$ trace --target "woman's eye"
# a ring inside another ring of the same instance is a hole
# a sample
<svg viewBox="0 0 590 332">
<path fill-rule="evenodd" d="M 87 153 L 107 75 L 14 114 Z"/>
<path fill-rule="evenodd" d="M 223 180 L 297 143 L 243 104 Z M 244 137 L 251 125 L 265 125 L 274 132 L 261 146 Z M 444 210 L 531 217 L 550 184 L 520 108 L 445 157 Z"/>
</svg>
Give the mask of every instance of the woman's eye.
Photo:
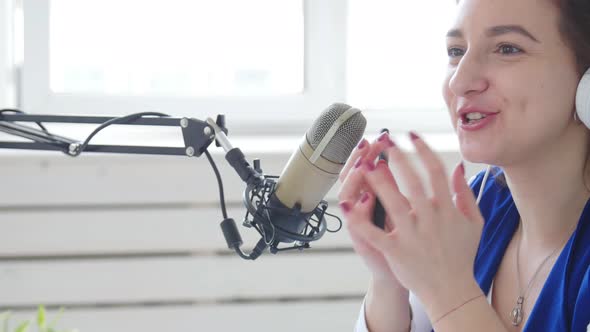
<svg viewBox="0 0 590 332">
<path fill-rule="evenodd" d="M 447 51 L 449 57 L 458 57 L 463 55 L 464 53 L 462 49 L 454 47 L 455 48 L 448 48 Z"/>
<path fill-rule="evenodd" d="M 519 48 L 515 46 L 507 44 L 501 44 L 503 45 L 499 45 L 497 51 L 498 53 L 503 54 L 509 55 L 522 53 L 522 50 Z"/>
</svg>

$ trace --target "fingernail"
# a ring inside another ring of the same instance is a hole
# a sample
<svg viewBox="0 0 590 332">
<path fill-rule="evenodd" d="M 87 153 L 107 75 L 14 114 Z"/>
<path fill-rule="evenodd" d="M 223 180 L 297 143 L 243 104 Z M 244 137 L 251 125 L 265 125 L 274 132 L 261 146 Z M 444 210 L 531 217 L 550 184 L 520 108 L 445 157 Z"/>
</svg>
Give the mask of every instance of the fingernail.
<svg viewBox="0 0 590 332">
<path fill-rule="evenodd" d="M 361 166 L 363 162 L 363 158 L 361 157 L 360 156 L 356 162 L 355 161 L 354 167 L 355 169 L 360 167 Z"/>
<path fill-rule="evenodd" d="M 413 140 L 419 139 L 419 136 L 413 131 L 409 131 L 409 135 L 412 141 Z"/>
<path fill-rule="evenodd" d="M 344 202 L 340 202 L 339 205 L 342 211 L 346 213 L 350 212 L 350 204 L 346 201 L 342 201 Z"/>
<path fill-rule="evenodd" d="M 388 139 L 389 138 L 389 134 L 386 132 L 382 133 L 378 138 L 378 141 L 381 142 L 382 142 Z"/>
<path fill-rule="evenodd" d="M 361 203 L 365 203 L 369 198 L 370 196 L 368 192 L 364 192 L 361 196 L 362 197 L 360 199 Z"/>
<path fill-rule="evenodd" d="M 368 171 L 374 171 L 376 167 L 374 163 L 369 161 L 364 163 L 365 166 Z"/>
<path fill-rule="evenodd" d="M 359 150 L 364 148 L 367 144 L 366 140 L 362 139 L 364 140 L 360 140 L 362 141 L 358 144 L 357 149 L 359 149 Z"/>
</svg>

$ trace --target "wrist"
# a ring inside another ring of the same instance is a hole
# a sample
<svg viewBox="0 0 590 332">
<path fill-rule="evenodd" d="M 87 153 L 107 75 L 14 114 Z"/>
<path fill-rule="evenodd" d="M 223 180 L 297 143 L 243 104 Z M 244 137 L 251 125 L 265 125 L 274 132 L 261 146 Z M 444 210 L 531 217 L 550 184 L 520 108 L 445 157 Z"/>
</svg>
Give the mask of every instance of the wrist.
<svg viewBox="0 0 590 332">
<path fill-rule="evenodd" d="M 401 285 L 398 280 L 394 277 L 391 278 L 387 277 L 378 277 L 372 276 L 370 283 L 370 290 L 373 290 L 387 294 L 400 294 L 404 295 L 409 296 L 409 292 L 408 289 Z"/>
<path fill-rule="evenodd" d="M 393 330 L 406 332 L 410 330 L 411 322 L 411 310 L 409 298 L 409 291 L 405 288 L 399 285 L 397 279 L 393 280 L 389 279 L 372 279 L 365 300 L 365 322 L 369 331 L 389 331 Z"/>
<path fill-rule="evenodd" d="M 433 321 L 438 319 L 455 308 L 480 295 L 485 295 L 475 280 L 474 278 L 465 282 L 458 283 L 437 289 L 418 296 L 423 304 L 428 317 Z"/>
</svg>

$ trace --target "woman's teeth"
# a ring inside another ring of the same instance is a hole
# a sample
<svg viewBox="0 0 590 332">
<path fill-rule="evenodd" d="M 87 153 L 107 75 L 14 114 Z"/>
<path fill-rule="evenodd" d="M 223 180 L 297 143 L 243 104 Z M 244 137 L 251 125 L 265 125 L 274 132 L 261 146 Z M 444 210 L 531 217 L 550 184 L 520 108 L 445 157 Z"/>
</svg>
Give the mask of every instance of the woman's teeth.
<svg viewBox="0 0 590 332">
<path fill-rule="evenodd" d="M 480 120 L 486 117 L 487 116 L 483 114 L 478 112 L 472 112 L 474 113 L 470 113 L 466 114 L 465 119 L 466 117 L 466 122 L 469 123 Z"/>
</svg>

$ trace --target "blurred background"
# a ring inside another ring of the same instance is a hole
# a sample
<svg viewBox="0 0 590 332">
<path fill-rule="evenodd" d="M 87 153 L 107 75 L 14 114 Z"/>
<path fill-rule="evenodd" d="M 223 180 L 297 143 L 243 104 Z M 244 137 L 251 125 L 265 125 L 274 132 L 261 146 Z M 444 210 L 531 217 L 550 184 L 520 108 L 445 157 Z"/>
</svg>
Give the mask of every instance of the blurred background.
<svg viewBox="0 0 590 332">
<path fill-rule="evenodd" d="M 455 1 L 321 0 L 0 0 L 0 108 L 17 108 L 35 114 L 120 116 L 138 112 L 155 111 L 178 117 L 209 118 L 224 113 L 231 143 L 243 150 L 249 160 L 259 158 L 265 173 L 278 175 L 301 138 L 321 111 L 334 102 L 345 102 L 362 110 L 368 121 L 366 135 L 370 140 L 385 126 L 403 148 L 411 149 L 405 133 L 412 129 L 423 135 L 442 157 L 449 173 L 461 158 L 440 91 L 447 60 L 444 37 L 452 18 Z M 38 304 L 47 306 L 50 318 L 61 306 L 66 309 L 57 326 L 88 332 L 121 331 L 340 331 L 353 329 L 369 278 L 367 270 L 354 253 L 346 231 L 326 235 L 307 251 L 272 255 L 267 253 L 254 262 L 244 261 L 228 250 L 218 224 L 222 220 L 215 177 L 206 158 L 101 154 L 86 153 L 74 159 L 57 152 L 0 150 L 0 312 L 11 310 L 14 323 L 33 316 Z M 180 128 L 114 126 L 103 131 L 92 141 L 98 144 L 184 146 Z M 229 213 L 239 224 L 245 213 L 241 200 L 244 185 L 224 160 L 221 148 L 210 147 L 224 180 Z M 97 125 L 46 125 L 51 132 L 83 140 Z M 250 250 L 258 239 L 256 231 L 241 227 L 245 250 Z M 337 214 L 337 184 L 326 198 Z M 467 164 L 468 175 L 472 175 L 483 166 Z M 0 140 L 16 140 L 1 133 Z"/>
</svg>

